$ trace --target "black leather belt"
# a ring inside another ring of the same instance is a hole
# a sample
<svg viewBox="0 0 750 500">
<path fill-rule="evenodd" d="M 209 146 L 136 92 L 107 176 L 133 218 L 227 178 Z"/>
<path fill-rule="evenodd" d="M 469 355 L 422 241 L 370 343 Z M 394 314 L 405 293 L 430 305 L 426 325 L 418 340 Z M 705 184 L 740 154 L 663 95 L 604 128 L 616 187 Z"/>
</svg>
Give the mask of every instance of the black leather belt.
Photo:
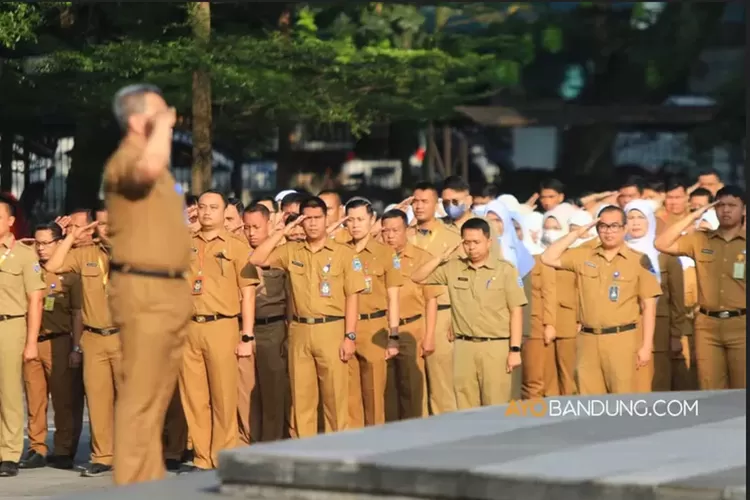
<svg viewBox="0 0 750 500">
<path fill-rule="evenodd" d="M 742 316 L 746 315 L 746 309 L 733 310 L 717 311 L 711 311 L 703 308 L 699 308 L 700 313 L 710 317 L 715 318 L 725 319 Z"/>
<path fill-rule="evenodd" d="M 451 305 L 438 305 L 437 309 L 438 311 L 447 310 L 451 308 Z"/>
<path fill-rule="evenodd" d="M 612 334 L 630 331 L 635 329 L 637 327 L 636 323 L 631 323 L 629 324 L 613 327 L 600 328 L 582 327 L 580 331 L 584 333 L 603 334 Z"/>
<path fill-rule="evenodd" d="M 0 315 L 0 321 L 4 321 L 12 319 L 20 318 L 25 317 L 25 314 L 21 315 Z"/>
<path fill-rule="evenodd" d="M 83 330 L 100 335 L 105 336 L 113 335 L 119 333 L 120 329 L 115 327 L 109 328 L 103 328 L 103 329 L 91 327 L 83 324 Z"/>
<path fill-rule="evenodd" d="M 256 318 L 255 321 L 255 325 L 266 325 L 280 321 L 285 319 L 287 317 L 284 315 L 277 315 L 279 316 L 275 316 L 264 318 Z"/>
<path fill-rule="evenodd" d="M 70 334 L 66 332 L 52 332 L 54 333 L 40 334 L 37 339 L 37 342 L 42 342 L 50 340 L 56 338 L 65 336 L 69 336 Z"/>
<path fill-rule="evenodd" d="M 215 321 L 223 319 L 233 319 L 238 317 L 236 316 L 229 316 L 216 313 L 218 314 L 206 315 L 195 315 L 191 318 L 193 322 L 200 323 L 206 323 Z"/>
<path fill-rule="evenodd" d="M 399 321 L 399 325 L 402 326 L 413 322 L 416 321 L 422 317 L 421 313 L 407 318 L 400 319 Z"/>
<path fill-rule="evenodd" d="M 157 270 L 149 270 L 136 268 L 126 264 L 112 263 L 110 265 L 110 270 L 126 274 L 130 274 L 151 277 L 170 279 L 184 279 L 186 275 L 185 271 L 165 270 L 161 271 Z"/>
<path fill-rule="evenodd" d="M 333 322 L 345 319 L 343 316 L 327 316 L 320 318 L 309 318 L 294 316 L 291 317 L 294 322 L 311 325 L 314 324 L 321 324 Z"/>
<path fill-rule="evenodd" d="M 381 318 L 386 316 L 386 310 L 381 310 L 373 313 L 367 314 L 360 314 L 358 317 L 359 320 L 367 320 Z"/>
<path fill-rule="evenodd" d="M 482 342 L 502 340 L 509 340 L 511 337 L 483 337 L 469 336 L 461 334 L 455 334 L 455 339 L 473 342 Z"/>
</svg>

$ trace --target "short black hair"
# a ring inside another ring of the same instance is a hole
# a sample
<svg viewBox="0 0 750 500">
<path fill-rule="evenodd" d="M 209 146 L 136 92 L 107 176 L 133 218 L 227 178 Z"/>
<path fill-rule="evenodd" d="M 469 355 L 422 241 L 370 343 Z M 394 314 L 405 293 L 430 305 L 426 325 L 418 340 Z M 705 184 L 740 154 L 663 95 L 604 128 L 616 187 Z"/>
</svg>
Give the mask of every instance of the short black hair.
<svg viewBox="0 0 750 500">
<path fill-rule="evenodd" d="M 297 203 L 301 204 L 303 201 L 309 197 L 309 195 L 297 192 L 293 192 L 295 193 L 290 193 L 283 197 L 280 204 L 280 208 L 282 211 L 289 206 Z M 300 214 L 301 212 L 301 206 L 300 208 Z"/>
<path fill-rule="evenodd" d="M 306 208 L 318 208 L 322 209 L 324 215 L 327 215 L 327 208 L 324 201 L 318 197 L 314 196 L 310 196 L 305 198 L 300 201 L 299 213 L 302 214 Z"/>
<path fill-rule="evenodd" d="M 665 184 L 665 193 L 676 189 L 681 188 L 687 191 L 689 185 L 687 181 L 684 177 L 678 175 L 668 178 Z"/>
<path fill-rule="evenodd" d="M 225 207 L 227 206 L 227 199 L 224 195 L 224 194 L 217 190 L 213 189 L 203 191 L 199 196 L 199 199 L 203 197 L 204 195 L 209 194 L 214 194 L 220 196 Z"/>
<path fill-rule="evenodd" d="M 382 215 L 381 220 L 383 222 L 390 219 L 401 219 L 406 227 L 408 224 L 408 218 L 405 212 L 399 209 L 392 209 L 387 211 Z"/>
<path fill-rule="evenodd" d="M 478 229 L 482 231 L 485 237 L 489 238 L 491 233 L 490 232 L 490 227 L 487 221 L 477 217 L 473 217 L 475 218 L 471 218 L 464 223 L 461 228 L 461 232 L 462 238 L 466 230 L 474 229 Z"/>
<path fill-rule="evenodd" d="M 552 190 L 560 194 L 565 194 L 565 185 L 559 180 L 555 178 L 548 178 L 543 180 L 540 184 L 540 189 L 539 187 L 540 192 L 546 189 Z"/>
<path fill-rule="evenodd" d="M 713 168 L 707 167 L 709 168 L 704 168 L 699 171 L 698 176 L 698 177 L 710 175 L 716 176 L 720 181 L 722 179 L 721 178 L 717 170 Z"/>
<path fill-rule="evenodd" d="M 658 192 L 662 192 L 662 193 L 666 191 L 665 184 L 663 181 L 659 180 L 656 180 L 648 182 L 647 187 L 648 188 L 654 191 Z"/>
<path fill-rule="evenodd" d="M 93 221 L 95 216 L 95 212 L 90 208 L 80 207 L 76 207 L 70 211 L 68 215 L 71 216 L 78 213 L 82 213 L 86 214 L 86 218 L 87 222 L 91 222 Z"/>
<path fill-rule="evenodd" d="M 350 210 L 356 208 L 365 207 L 368 215 L 372 216 L 375 212 L 372 205 L 370 201 L 359 197 L 348 200 L 345 206 L 345 213 L 348 214 Z"/>
<path fill-rule="evenodd" d="M 443 183 L 442 190 L 448 189 L 459 192 L 470 192 L 470 187 L 466 181 L 462 177 L 454 175 L 446 178 Z"/>
<path fill-rule="evenodd" d="M 45 223 L 37 225 L 35 228 L 35 232 L 40 231 L 50 231 L 52 234 L 54 242 L 63 238 L 63 230 L 60 225 L 53 221 L 50 221 Z"/>
<path fill-rule="evenodd" d="M 244 205 L 240 199 L 235 197 L 230 197 L 228 198 L 227 199 L 227 206 L 231 205 L 235 207 L 237 211 L 240 216 L 244 211 Z"/>
<path fill-rule="evenodd" d="M 697 188 L 689 195 L 689 199 L 700 196 L 704 196 L 708 198 L 709 203 L 711 203 L 715 200 L 712 194 L 708 189 L 704 188 Z"/>
<path fill-rule="evenodd" d="M 424 191 L 430 191 L 434 193 L 436 198 L 439 198 L 440 196 L 436 187 L 431 183 L 425 181 L 421 181 L 416 183 L 414 187 L 412 192 L 419 191 L 417 190 Z"/>
<path fill-rule="evenodd" d="M 185 203 L 186 207 L 190 207 L 194 206 L 198 204 L 198 197 L 192 194 L 186 192 L 185 197 Z"/>
<path fill-rule="evenodd" d="M 332 195 L 336 197 L 339 201 L 339 203 L 342 203 L 342 199 L 341 196 L 339 192 L 333 189 L 323 189 L 325 190 L 321 190 L 318 194 L 318 198 L 324 195 Z"/>
<path fill-rule="evenodd" d="M 494 199 L 500 196 L 500 188 L 497 184 L 493 183 L 488 183 L 490 184 L 485 185 L 481 191 L 481 197 L 488 197 Z"/>
<path fill-rule="evenodd" d="M 8 209 L 9 213 L 11 217 L 16 217 L 17 202 L 11 197 L 3 193 L 0 193 L 0 205 L 5 205 Z"/>
<path fill-rule="evenodd" d="M 255 200 L 257 201 L 252 202 L 249 206 L 244 209 L 243 214 L 256 213 L 261 213 L 265 219 L 270 219 L 271 213 L 266 206 L 260 203 L 260 200 Z"/>
<path fill-rule="evenodd" d="M 599 213 L 599 217 L 605 213 L 616 212 L 620 214 L 623 226 L 627 221 L 627 217 L 624 210 L 618 206 L 610 205 L 606 205 Z M 628 184 L 629 186 L 633 184 Z"/>
<path fill-rule="evenodd" d="M 726 185 L 718 190 L 715 197 L 716 200 L 719 200 L 720 198 L 729 196 L 739 198 L 742 202 L 744 206 L 746 203 L 746 198 L 745 200 L 746 193 L 741 187 L 733 185 Z"/>
<path fill-rule="evenodd" d="M 273 208 L 274 212 L 279 210 L 279 205 L 278 203 L 273 196 L 263 196 L 254 201 L 258 202 L 256 203 L 265 202 L 269 202 Z"/>
<path fill-rule="evenodd" d="M 642 176 L 635 175 L 631 175 L 621 184 L 620 188 L 629 187 L 636 187 L 636 188 L 640 194 L 643 194 L 644 189 L 645 185 L 645 181 Z"/>
</svg>

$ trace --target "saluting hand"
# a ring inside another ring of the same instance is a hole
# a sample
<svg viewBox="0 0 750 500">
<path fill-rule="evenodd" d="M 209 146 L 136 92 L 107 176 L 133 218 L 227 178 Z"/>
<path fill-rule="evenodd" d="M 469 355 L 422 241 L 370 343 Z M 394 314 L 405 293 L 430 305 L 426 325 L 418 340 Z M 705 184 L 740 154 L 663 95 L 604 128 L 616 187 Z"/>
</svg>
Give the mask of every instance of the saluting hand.
<svg viewBox="0 0 750 500">
<path fill-rule="evenodd" d="M 291 232 L 292 230 L 298 226 L 305 220 L 306 216 L 302 215 L 301 214 L 298 218 L 288 224 L 286 224 L 283 228 L 284 235 L 287 236 L 292 233 Z"/>
<path fill-rule="evenodd" d="M 69 226 L 68 234 L 72 234 L 74 240 L 78 240 L 82 238 L 84 234 L 85 234 L 89 231 L 93 230 L 99 223 L 95 221 L 83 227 L 75 226 Z"/>
<path fill-rule="evenodd" d="M 597 218 L 585 226 L 582 226 L 578 228 L 577 233 L 577 237 L 580 238 L 584 237 L 587 233 L 599 223 L 600 220 L 601 219 Z"/>
<path fill-rule="evenodd" d="M 697 220 L 701 218 L 706 212 L 716 206 L 720 201 L 715 201 L 711 203 L 702 207 L 695 211 L 691 213 L 687 216 L 693 219 L 691 220 Z"/>
<path fill-rule="evenodd" d="M 537 202 L 539 198 L 539 194 L 535 192 L 528 198 L 524 204 L 533 209 L 537 208 Z"/>
<path fill-rule="evenodd" d="M 69 216 L 58 216 L 54 221 L 56 224 L 62 228 L 64 234 L 67 234 L 67 230 L 71 222 L 71 217 Z"/>
<path fill-rule="evenodd" d="M 464 241 L 459 241 L 459 242 L 446 250 L 443 255 L 442 258 L 443 261 L 448 260 L 452 254 L 458 250 L 462 245 Z"/>
<path fill-rule="evenodd" d="M 395 208 L 400 209 L 398 210 L 406 211 L 411 204 L 412 204 L 414 197 L 415 196 L 410 196 L 398 203 Z"/>
<path fill-rule="evenodd" d="M 332 233 L 336 230 L 343 224 L 350 219 L 350 216 L 344 216 L 338 220 L 337 221 L 326 228 L 326 233 L 330 235 Z"/>
</svg>

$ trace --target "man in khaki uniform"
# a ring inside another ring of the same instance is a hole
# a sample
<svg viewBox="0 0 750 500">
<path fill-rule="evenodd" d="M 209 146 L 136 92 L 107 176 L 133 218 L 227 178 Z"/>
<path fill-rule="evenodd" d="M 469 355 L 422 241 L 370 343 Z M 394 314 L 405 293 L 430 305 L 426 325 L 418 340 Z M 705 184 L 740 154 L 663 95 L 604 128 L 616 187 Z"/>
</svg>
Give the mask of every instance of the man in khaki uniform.
<svg viewBox="0 0 750 500">
<path fill-rule="evenodd" d="M 73 273 L 58 276 L 53 273 L 41 273 L 47 287 L 44 298 L 42 323 L 38 339 L 39 358 L 25 362 L 23 369 L 27 400 L 29 448 L 20 464 L 21 468 L 27 469 L 43 467 L 47 464 L 59 469 L 72 469 L 82 427 L 83 407 L 83 390 L 79 367 L 73 367 L 72 350 L 74 329 L 80 339 L 82 298 L 81 277 Z M 45 263 L 63 237 L 61 227 L 54 222 L 38 227 L 35 232 L 35 243 L 40 262 Z M 50 395 L 54 406 L 54 453 L 47 454 L 47 416 L 48 400 Z"/>
<path fill-rule="evenodd" d="M 350 236 L 344 225 L 347 219 L 340 195 L 335 190 L 323 190 L 318 195 L 326 204 L 327 209 L 326 218 L 326 224 L 329 236 L 337 242 L 343 244 L 347 244 L 350 239 Z"/>
<path fill-rule="evenodd" d="M 254 355 L 255 347 L 254 326 L 255 300 L 255 288 L 259 281 L 255 267 L 246 264 L 250 251 L 249 245 L 228 233 L 223 226 L 226 201 L 220 193 L 207 190 L 199 198 L 199 210 L 200 232 L 192 236 L 192 253 L 188 278 L 192 290 L 194 311 L 188 332 L 179 381 L 181 397 L 194 449 L 194 466 L 198 469 L 212 469 L 218 467 L 218 452 L 235 447 L 239 436 L 237 410 L 238 366 L 237 358 L 247 358 Z"/>
<path fill-rule="evenodd" d="M 491 251 L 493 243 L 488 222 L 475 217 L 462 224 L 461 233 L 466 257 L 457 256 L 451 257 L 458 245 L 439 256 L 433 258 L 414 272 L 411 278 L 417 282 L 448 286 L 452 307 L 452 322 L 455 339 L 454 362 L 454 381 L 458 409 L 464 409 L 508 403 L 512 396 L 512 371 L 521 365 L 521 347 L 523 323 L 523 306 L 527 304 L 523 283 L 514 267 L 509 263 L 500 259 Z"/>
<path fill-rule="evenodd" d="M 344 430 L 349 426 L 348 403 L 348 364 L 354 356 L 358 315 L 358 295 L 365 287 L 363 273 L 352 250 L 331 240 L 326 233 L 326 205 L 320 198 L 312 197 L 302 201 L 300 209 L 303 216 L 276 233 L 253 251 L 250 261 L 253 265 L 283 269 L 289 273 L 291 290 L 291 321 L 289 329 L 289 373 L 292 391 L 292 403 L 296 432 L 299 437 L 308 437 L 318 433 L 318 404 L 320 395 L 323 401 L 325 432 Z M 294 229 L 300 223 L 306 232 L 306 241 L 288 243 L 278 246 L 285 234 Z"/>
<path fill-rule="evenodd" d="M 691 257 L 696 263 L 699 312 L 695 319 L 695 344 L 697 368 L 700 388 L 705 390 L 726 389 L 744 389 L 746 385 L 746 233 L 741 224 L 746 213 L 744 190 L 734 186 L 725 186 L 718 191 L 714 203 L 694 212 L 668 229 L 655 240 L 655 247 L 663 253 Z M 685 236 L 680 235 L 714 205 L 720 224 L 716 231 L 696 231 Z"/>
<path fill-rule="evenodd" d="M 97 231 L 102 241 L 111 243 L 111 264 L 104 250 L 86 257 L 80 252 L 79 263 L 72 267 L 79 268 L 83 276 L 85 333 L 82 341 L 85 373 L 91 360 L 101 363 L 92 346 L 101 343 L 113 343 L 109 351 L 114 379 L 118 380 L 114 424 L 114 483 L 125 484 L 159 479 L 164 476 L 162 437 L 167 409 L 174 395 L 186 325 L 190 314 L 189 292 L 185 277 L 189 256 L 189 231 L 186 218 L 184 192 L 169 172 L 172 132 L 176 117 L 175 110 L 167 106 L 158 88 L 148 85 L 132 85 L 119 90 L 113 100 L 114 115 L 124 135 L 118 147 L 105 166 L 103 182 L 107 212 L 96 210 Z M 96 303 L 95 310 L 107 309 L 107 294 L 112 315 L 110 323 L 115 325 L 121 335 L 107 336 L 91 319 L 86 300 L 89 290 L 95 290 L 102 303 Z M 86 381 L 93 430 L 93 410 L 98 393 L 89 389 L 93 383 L 90 369 Z M 110 377 L 100 374 L 108 385 L 104 400 L 109 412 L 114 398 Z M 106 422 L 111 433 L 112 414 L 107 414 Z M 111 464 L 110 451 L 104 464 Z M 93 276 L 93 269 L 100 271 L 101 275 Z"/>
<path fill-rule="evenodd" d="M 387 377 L 387 361 L 398 354 L 399 336 L 399 289 L 403 284 L 400 268 L 400 262 L 391 248 L 374 240 L 370 233 L 375 217 L 375 213 L 369 201 L 362 199 L 352 199 L 346 205 L 347 229 L 351 237 L 347 245 L 355 252 L 365 280 L 365 288 L 360 294 L 358 302 L 359 320 L 357 324 L 357 347 L 354 360 L 349 365 L 349 382 L 350 428 L 385 424 L 385 392 Z"/>
<path fill-rule="evenodd" d="M 428 380 L 429 411 L 434 415 L 457 410 L 456 398 L 453 386 L 453 339 L 451 329 L 451 304 L 447 288 L 443 288 L 438 297 L 438 310 L 435 331 L 435 351 L 425 360 Z M 416 235 L 409 241 L 416 247 L 426 251 L 434 257 L 441 256 L 447 249 L 456 247 L 461 241 L 461 236 L 450 230 L 435 217 L 438 201 L 438 192 L 430 183 L 418 183 L 413 192 L 412 207 L 417 225 Z"/>
<path fill-rule="evenodd" d="M 636 389 L 636 369 L 644 368 L 650 363 L 653 346 L 656 306 L 656 298 L 662 294 L 649 257 L 625 245 L 626 223 L 625 213 L 619 207 L 609 206 L 601 210 L 598 220 L 566 235 L 549 246 L 542 255 L 542 262 L 546 265 L 575 272 L 577 278 L 580 308 L 581 331 L 578 337 L 578 351 L 577 370 L 579 391 L 581 395 L 617 394 L 630 393 Z M 577 239 L 583 237 L 595 224 L 601 241 L 593 248 L 582 246 L 567 250 Z M 642 333 L 638 329 L 640 317 Z"/>
<path fill-rule="evenodd" d="M 115 396 L 121 392 L 121 346 L 118 329 L 110 313 L 108 300 L 109 288 L 110 258 L 109 247 L 92 239 L 91 231 L 99 224 L 95 220 L 92 224 L 90 212 L 77 210 L 71 214 L 66 236 L 45 264 L 45 271 L 61 274 L 72 272 L 80 275 L 83 289 L 83 331 L 79 348 L 83 353 L 83 376 L 91 428 L 91 464 L 81 472 L 84 477 L 93 477 L 111 471 L 113 462 L 114 436 L 114 414 Z"/>
<path fill-rule="evenodd" d="M 286 274 L 282 269 L 264 268 L 262 272 L 261 285 L 257 288 L 255 312 L 256 360 L 255 364 L 257 377 L 256 396 L 253 400 L 253 417 L 260 420 L 257 440 L 265 442 L 278 440 L 288 437 L 290 404 L 291 399 L 287 366 L 286 344 L 287 340 L 286 317 L 287 292 L 286 287 Z M 245 228 L 251 248 L 255 249 L 269 238 L 271 230 L 271 212 L 263 205 L 256 203 L 249 206 L 244 213 Z"/>
<path fill-rule="evenodd" d="M 0 330 L 2 334 L 0 345 L 0 477 L 17 476 L 24 440 L 24 409 L 22 375 L 22 363 L 38 359 L 38 335 L 41 324 L 43 295 L 46 287 L 41 275 L 41 270 L 34 250 L 16 242 L 10 230 L 15 221 L 13 200 L 0 194 Z"/>
<path fill-rule="evenodd" d="M 227 206 L 224 219 L 224 227 L 228 232 L 238 236 L 244 237 L 243 232 L 244 226 L 242 218 L 242 215 L 244 211 L 244 205 L 238 198 L 227 198 Z"/>
<path fill-rule="evenodd" d="M 404 419 L 426 417 L 428 413 L 425 359 L 435 351 L 435 326 L 437 318 L 437 296 L 444 291 L 444 287 L 431 287 L 417 284 L 411 280 L 412 272 L 431 259 L 431 255 L 408 242 L 407 235 L 408 219 L 403 211 L 395 209 L 384 213 L 381 220 L 383 229 L 382 233 L 385 243 L 395 251 L 398 262 L 398 266 L 403 278 L 403 285 L 399 291 L 399 348 L 398 355 L 389 361 L 386 394 L 386 420 L 391 421 Z"/>
</svg>

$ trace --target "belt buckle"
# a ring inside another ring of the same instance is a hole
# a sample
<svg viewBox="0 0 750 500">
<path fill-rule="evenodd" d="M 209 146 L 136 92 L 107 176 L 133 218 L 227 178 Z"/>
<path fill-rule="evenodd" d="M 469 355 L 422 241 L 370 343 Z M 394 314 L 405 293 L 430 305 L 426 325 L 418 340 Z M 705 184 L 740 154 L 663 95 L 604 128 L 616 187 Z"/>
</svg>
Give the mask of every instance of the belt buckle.
<svg viewBox="0 0 750 500">
<path fill-rule="evenodd" d="M 305 324 L 311 325 L 315 324 L 315 318 L 305 318 Z"/>
<path fill-rule="evenodd" d="M 728 311 L 721 311 L 720 313 L 719 311 L 718 317 L 722 319 L 726 319 L 730 317 L 730 312 Z"/>
<path fill-rule="evenodd" d="M 206 317 L 204 316 L 196 316 L 196 322 L 199 323 L 205 323 L 206 319 Z"/>
</svg>

